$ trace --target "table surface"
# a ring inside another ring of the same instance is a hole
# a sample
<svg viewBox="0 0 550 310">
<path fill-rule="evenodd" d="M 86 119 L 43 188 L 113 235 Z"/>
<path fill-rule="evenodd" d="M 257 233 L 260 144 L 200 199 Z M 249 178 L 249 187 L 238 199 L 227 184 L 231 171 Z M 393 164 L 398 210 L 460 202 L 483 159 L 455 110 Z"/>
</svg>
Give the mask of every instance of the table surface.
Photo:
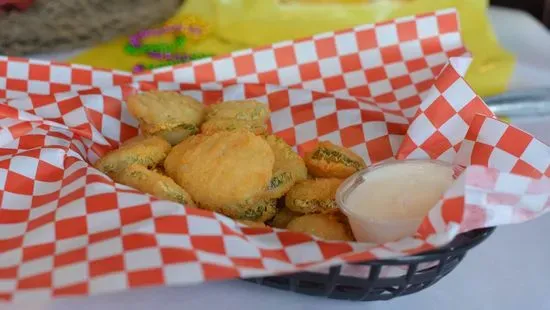
<svg viewBox="0 0 550 310">
<path fill-rule="evenodd" d="M 149 288 L 93 297 L 58 300 L 50 303 L 0 306 L 3 309 L 54 309 L 58 310 L 115 309 L 152 309 L 160 306 L 164 309 L 198 308 L 215 309 L 223 307 L 229 309 L 321 309 L 362 309 L 377 310 L 410 309 L 466 309 L 470 310 L 485 309 L 550 309 L 550 246 L 546 238 L 550 233 L 550 216 L 546 216 L 527 224 L 500 227 L 485 243 L 471 251 L 457 269 L 434 286 L 422 292 L 388 301 L 368 303 L 330 300 L 280 291 L 238 280 L 183 287 Z M 531 87 L 550 86 L 550 34 L 539 24 L 527 15 L 519 12 L 500 9 L 491 9 L 489 14 L 499 38 L 504 46 L 516 54 L 519 62 L 510 87 L 516 89 Z M 550 115 L 511 120 L 517 125 L 532 133 L 546 143 L 550 143 Z M 41 55 L 41 58 L 63 59 L 66 54 Z"/>
</svg>

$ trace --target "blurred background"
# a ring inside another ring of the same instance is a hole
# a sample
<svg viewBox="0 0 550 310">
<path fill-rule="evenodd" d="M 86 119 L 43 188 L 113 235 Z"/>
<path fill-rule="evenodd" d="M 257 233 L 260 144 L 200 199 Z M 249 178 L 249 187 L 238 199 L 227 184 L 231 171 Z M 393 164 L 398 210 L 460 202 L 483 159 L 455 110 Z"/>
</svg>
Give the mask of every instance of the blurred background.
<svg viewBox="0 0 550 310">
<path fill-rule="evenodd" d="M 380 21 L 453 7 L 459 12 L 461 31 L 466 46 L 474 56 L 474 60 L 465 78 L 499 115 L 512 117 L 550 114 L 550 0 L 284 0 L 116 0 L 0 0 L 0 55 L 40 58 L 89 65 L 102 68 L 141 72 L 244 49 Z"/>
<path fill-rule="evenodd" d="M 512 0 L 493 0 L 489 2 L 493 5 L 511 8 L 522 10 L 527 12 L 546 25 L 546 27 L 550 27 L 550 1 L 546 0 L 526 0 L 522 1 Z"/>
</svg>

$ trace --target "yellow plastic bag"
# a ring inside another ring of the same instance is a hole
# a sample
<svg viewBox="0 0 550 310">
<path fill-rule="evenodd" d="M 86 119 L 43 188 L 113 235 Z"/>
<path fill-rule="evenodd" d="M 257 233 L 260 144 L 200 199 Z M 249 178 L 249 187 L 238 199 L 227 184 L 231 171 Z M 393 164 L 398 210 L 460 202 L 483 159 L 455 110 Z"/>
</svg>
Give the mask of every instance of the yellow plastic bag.
<svg viewBox="0 0 550 310">
<path fill-rule="evenodd" d="M 514 58 L 498 44 L 485 13 L 489 2 L 485 0 L 359 0 L 186 0 L 183 6 L 168 23 L 178 23 L 186 16 L 199 16 L 211 26 L 211 34 L 206 38 L 186 47 L 186 51 L 214 54 L 221 54 L 245 48 L 259 46 L 285 40 L 308 36 L 318 33 L 347 28 L 362 24 L 370 23 L 452 7 L 456 8 L 460 14 L 461 30 L 466 46 L 474 54 L 474 61 L 467 75 L 467 80 L 480 95 L 487 96 L 505 91 L 513 70 Z M 123 47 L 128 38 L 122 38 L 88 51 L 72 59 L 73 62 L 88 64 L 101 67 L 130 70 L 134 64 L 145 59 L 131 56 L 124 53 Z"/>
</svg>

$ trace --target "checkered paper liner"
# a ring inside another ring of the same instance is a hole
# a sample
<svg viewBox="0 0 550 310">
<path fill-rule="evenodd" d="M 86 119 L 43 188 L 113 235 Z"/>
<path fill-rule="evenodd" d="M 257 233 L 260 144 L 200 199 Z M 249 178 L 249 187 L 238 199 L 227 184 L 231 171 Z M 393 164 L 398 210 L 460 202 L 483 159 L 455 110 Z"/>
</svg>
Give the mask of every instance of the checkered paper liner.
<svg viewBox="0 0 550 310">
<path fill-rule="evenodd" d="M 153 285 L 178 285 L 241 277 L 254 277 L 311 269 L 320 270 L 331 265 L 344 264 L 344 274 L 363 276 L 351 263 L 413 254 L 446 244 L 459 233 L 478 228 L 527 221 L 548 212 L 550 149 L 527 134 L 497 120 L 462 78 L 470 61 L 461 42 L 455 10 L 440 11 L 269 46 L 138 75 L 81 66 L 14 58 L 0 57 L 0 298 L 8 300 L 36 299 L 75 295 L 91 295 Z M 416 236 L 381 245 L 347 242 L 328 242 L 290 231 L 243 227 L 222 215 L 161 200 L 116 183 L 91 166 L 101 155 L 138 133 L 137 122 L 127 111 L 124 100 L 129 94 L 153 89 L 178 90 L 208 104 L 222 100 L 254 99 L 267 103 L 272 112 L 269 128 L 302 154 L 323 139 L 351 148 L 370 164 L 391 158 L 435 158 L 468 167 L 424 220 Z"/>
</svg>

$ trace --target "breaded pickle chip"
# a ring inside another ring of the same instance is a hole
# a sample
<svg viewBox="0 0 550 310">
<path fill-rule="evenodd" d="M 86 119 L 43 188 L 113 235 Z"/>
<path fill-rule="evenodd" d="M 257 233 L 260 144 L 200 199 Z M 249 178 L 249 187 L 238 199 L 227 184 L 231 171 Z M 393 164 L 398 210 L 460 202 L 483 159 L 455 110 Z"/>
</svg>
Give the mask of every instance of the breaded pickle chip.
<svg viewBox="0 0 550 310">
<path fill-rule="evenodd" d="M 358 171 L 366 167 L 364 160 L 359 156 L 350 150 L 327 141 L 324 141 L 319 143 L 315 149 L 305 155 L 305 159 L 306 165 L 310 174 L 316 177 L 335 178 L 346 178 Z"/>
<path fill-rule="evenodd" d="M 170 152 L 166 158 L 163 166 L 165 174 L 176 180 L 175 177 L 177 175 L 178 171 L 177 171 L 181 164 L 180 160 L 184 153 L 188 152 L 188 151 L 197 147 L 206 136 L 201 134 L 192 136 L 186 139 L 172 148 Z"/>
<path fill-rule="evenodd" d="M 149 91 L 130 96 L 127 101 L 129 112 L 139 120 L 142 130 L 146 134 L 153 134 L 163 130 L 169 130 L 184 124 L 199 126 L 204 117 L 204 105 L 199 102 L 190 96 L 182 95 L 176 92 L 170 91 Z"/>
<path fill-rule="evenodd" d="M 158 131 L 154 135 L 162 138 L 169 142 L 172 145 L 176 145 L 187 138 L 198 133 L 200 129 L 195 125 L 184 124 L 174 128 L 165 130 Z"/>
<path fill-rule="evenodd" d="M 346 221 L 344 221 L 338 216 L 331 214 L 310 214 L 295 218 L 287 224 L 287 229 L 291 231 L 310 234 L 325 240 L 330 240 L 353 241 L 354 239 L 353 235 Z"/>
<path fill-rule="evenodd" d="M 234 205 L 244 201 L 248 201 L 264 191 L 266 185 L 271 178 L 274 161 L 273 152 L 265 140 L 247 131 L 240 130 L 219 132 L 212 135 L 200 135 L 192 136 L 176 146 L 166 159 L 164 165 L 166 173 L 191 194 L 197 204 L 208 206 L 217 209 L 230 205 Z"/>
<path fill-rule="evenodd" d="M 336 192 L 343 180 L 334 178 L 327 178 L 325 179 L 319 178 L 317 179 L 310 179 L 296 183 L 287 194 L 285 198 L 285 203 L 287 208 L 295 212 L 306 214 L 315 213 L 322 213 L 338 208 L 335 199 Z"/>
<path fill-rule="evenodd" d="M 286 194 L 295 183 L 295 180 L 291 172 L 282 170 L 275 170 L 271 179 L 268 184 L 265 192 L 264 193 L 264 197 L 269 198 L 273 198 L 275 199 L 281 197 Z"/>
<path fill-rule="evenodd" d="M 292 211 L 285 207 L 280 209 L 272 220 L 270 224 L 274 227 L 279 228 L 286 228 L 288 224 L 292 220 L 297 217 L 302 216 L 302 214 Z"/>
<path fill-rule="evenodd" d="M 268 135 L 266 138 L 267 143 L 269 144 L 273 151 L 275 155 L 275 160 L 274 169 L 279 170 L 287 170 L 291 172 L 296 181 L 301 181 L 307 179 L 307 169 L 305 165 L 304 160 L 295 152 L 292 149 L 284 140 L 279 137 L 272 135 Z"/>
<path fill-rule="evenodd" d="M 212 105 L 207 108 L 206 117 L 206 121 L 202 124 L 201 129 L 202 133 L 207 134 L 212 134 L 221 131 L 230 131 L 244 129 L 258 135 L 267 133 L 267 127 L 266 122 L 270 114 L 265 104 L 251 100 L 243 101 L 228 101 Z"/>
<path fill-rule="evenodd" d="M 240 220 L 245 220 L 257 222 L 265 222 L 273 218 L 277 212 L 277 201 L 273 199 L 268 199 L 260 200 L 252 199 L 252 202 L 246 202 L 233 205 L 228 205 L 223 207 L 217 211 L 232 218 Z"/>
<path fill-rule="evenodd" d="M 267 133 L 267 127 L 266 123 L 261 122 L 257 121 L 252 121 L 229 119 L 211 119 L 204 122 L 201 126 L 201 132 L 205 134 L 210 135 L 214 133 L 222 131 L 247 130 L 257 135 L 261 135 Z"/>
<path fill-rule="evenodd" d="M 265 195 L 265 197 L 272 198 L 277 198 L 281 197 L 288 192 L 293 185 L 297 182 L 307 179 L 307 169 L 303 160 L 285 141 L 278 137 L 273 135 L 267 135 L 266 140 L 273 151 L 275 157 L 275 161 L 273 171 L 273 176 L 268 185 Z"/>
<path fill-rule="evenodd" d="M 191 197 L 185 190 L 175 183 L 172 179 L 157 172 L 149 170 L 145 167 L 137 164 L 133 164 L 119 172 L 115 177 L 116 181 L 162 199 L 169 200 L 183 204 L 194 205 Z"/>
<path fill-rule="evenodd" d="M 270 115 L 269 110 L 266 105 L 260 102 L 252 100 L 242 100 L 240 101 L 228 101 L 208 106 L 206 114 L 206 120 L 217 119 L 230 119 L 244 121 L 248 121 L 265 123 Z"/>
<path fill-rule="evenodd" d="M 124 142 L 119 148 L 108 153 L 96 162 L 95 167 L 101 171 L 112 177 L 130 165 L 137 164 L 150 168 L 154 167 L 163 161 L 169 152 L 171 147 L 169 143 L 162 138 L 153 136 L 149 137 L 138 136 Z"/>
</svg>

